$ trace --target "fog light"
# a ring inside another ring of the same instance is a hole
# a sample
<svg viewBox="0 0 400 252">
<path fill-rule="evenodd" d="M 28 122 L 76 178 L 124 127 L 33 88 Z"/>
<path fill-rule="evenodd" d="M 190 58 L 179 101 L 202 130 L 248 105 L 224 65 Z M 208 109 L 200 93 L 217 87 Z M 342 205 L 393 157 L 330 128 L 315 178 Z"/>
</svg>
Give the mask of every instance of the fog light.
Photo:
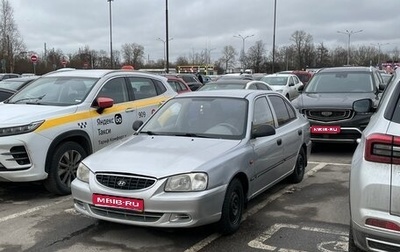
<svg viewBox="0 0 400 252">
<path fill-rule="evenodd" d="M 368 219 L 367 219 L 365 223 L 370 226 L 376 227 L 389 230 L 400 232 L 400 226 L 396 223 L 389 221 L 377 219 L 370 218 Z"/>
<path fill-rule="evenodd" d="M 171 215 L 169 219 L 170 222 L 187 222 L 192 220 L 191 216 L 187 214 L 179 213 L 175 213 L 171 214 Z"/>
</svg>

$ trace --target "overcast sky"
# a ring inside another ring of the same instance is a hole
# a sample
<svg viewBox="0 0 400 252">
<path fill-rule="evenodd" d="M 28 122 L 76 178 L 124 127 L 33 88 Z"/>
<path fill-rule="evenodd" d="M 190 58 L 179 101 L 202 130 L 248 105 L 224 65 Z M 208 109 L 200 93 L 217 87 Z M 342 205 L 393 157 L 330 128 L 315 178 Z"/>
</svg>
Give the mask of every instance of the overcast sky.
<svg viewBox="0 0 400 252">
<path fill-rule="evenodd" d="M 337 31 L 358 32 L 350 36 L 352 46 L 380 46 L 382 51 L 388 52 L 400 47 L 400 0 L 276 0 L 276 47 L 292 44 L 290 37 L 298 29 L 312 35 L 315 44 L 323 43 L 329 47 L 343 46 L 347 49 L 348 35 Z M 240 35 L 244 37 L 255 35 L 244 40 L 246 50 L 258 40 L 262 40 L 266 46 L 268 53 L 272 50 L 274 14 L 274 0 L 168 0 L 169 41 L 170 61 L 174 61 L 179 56 L 186 56 L 206 50 L 210 52 L 212 61 L 218 59 L 224 46 L 231 45 L 239 52 L 243 45 L 243 39 L 234 37 Z M 80 47 L 88 46 L 94 50 L 110 50 L 109 2 L 105 0 L 9 0 L 14 11 L 14 18 L 27 49 L 43 55 L 45 43 L 48 49 L 61 49 L 65 54 L 77 52 Z M 156 60 L 164 57 L 164 43 L 157 38 L 165 40 L 166 0 L 115 0 L 111 2 L 113 50 L 120 50 L 123 44 L 134 43 L 144 46 L 146 59 Z"/>
</svg>

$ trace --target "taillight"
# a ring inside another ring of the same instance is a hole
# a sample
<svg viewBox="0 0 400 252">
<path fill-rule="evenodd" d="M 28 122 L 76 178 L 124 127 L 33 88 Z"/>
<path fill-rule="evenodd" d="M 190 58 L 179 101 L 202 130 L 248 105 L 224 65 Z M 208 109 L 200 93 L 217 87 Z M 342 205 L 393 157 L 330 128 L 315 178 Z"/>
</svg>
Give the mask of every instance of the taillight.
<svg viewBox="0 0 400 252">
<path fill-rule="evenodd" d="M 395 164 L 400 164 L 400 137 L 384 134 L 372 134 L 366 138 L 366 144 L 364 156 L 367 161 L 382 163 Z"/>
</svg>

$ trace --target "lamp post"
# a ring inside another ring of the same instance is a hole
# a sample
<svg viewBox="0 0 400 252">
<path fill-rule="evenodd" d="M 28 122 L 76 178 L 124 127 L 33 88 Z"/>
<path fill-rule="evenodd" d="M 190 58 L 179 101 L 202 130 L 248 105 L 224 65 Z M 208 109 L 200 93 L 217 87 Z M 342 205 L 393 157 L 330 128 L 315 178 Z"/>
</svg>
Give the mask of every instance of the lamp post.
<svg viewBox="0 0 400 252">
<path fill-rule="evenodd" d="M 240 34 L 236 35 L 235 35 L 232 37 L 241 38 L 243 43 L 242 48 L 242 55 L 241 66 L 242 70 L 244 70 L 243 67 L 244 67 L 245 53 L 245 41 L 246 39 L 254 36 L 254 34 L 245 36 L 244 37 Z"/>
<path fill-rule="evenodd" d="M 113 50 L 112 45 L 112 15 L 111 2 L 114 0 L 107 0 L 109 4 L 109 23 L 110 27 L 109 28 L 110 32 L 109 37 L 110 35 L 110 54 L 111 68 L 114 68 Z"/>
<path fill-rule="evenodd" d="M 339 33 L 348 35 L 348 44 L 347 48 L 348 46 L 347 59 L 347 65 L 350 65 L 350 45 L 351 35 L 354 34 L 362 32 L 364 30 L 353 31 L 346 30 L 344 31 L 336 31 Z"/>
<path fill-rule="evenodd" d="M 167 71 L 166 59 L 166 43 L 167 41 L 160 38 L 157 38 L 157 40 L 161 40 L 159 41 L 163 42 L 164 49 L 163 56 L 163 65 L 165 69 L 165 71 Z M 168 41 L 173 40 L 173 38 L 169 38 Z M 167 72 L 165 72 L 167 73 L 169 72 Z"/>
<path fill-rule="evenodd" d="M 370 45 L 377 46 L 378 48 L 378 65 L 380 70 L 381 68 L 381 63 L 380 59 L 381 51 L 381 46 L 387 45 L 390 43 L 382 43 L 384 44 L 380 43 L 375 43 L 377 44 L 372 44 Z"/>
<path fill-rule="evenodd" d="M 275 56 L 275 41 L 276 25 L 276 8 L 277 2 L 278 1 L 274 0 L 274 13 L 273 17 L 274 15 L 273 30 L 273 37 L 272 54 L 272 75 L 274 72 Z"/>
<path fill-rule="evenodd" d="M 165 67 L 166 73 L 169 73 L 169 39 L 168 22 L 168 0 L 166 0 L 165 3 L 165 23 L 166 27 L 165 42 L 165 49 L 166 47 L 165 56 L 166 58 L 165 63 Z"/>
</svg>

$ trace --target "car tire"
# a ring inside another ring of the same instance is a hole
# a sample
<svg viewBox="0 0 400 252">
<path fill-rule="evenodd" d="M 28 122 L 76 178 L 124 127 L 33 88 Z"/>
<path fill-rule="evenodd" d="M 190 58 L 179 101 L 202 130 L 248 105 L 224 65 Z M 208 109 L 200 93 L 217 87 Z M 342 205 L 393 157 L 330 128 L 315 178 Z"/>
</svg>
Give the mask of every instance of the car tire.
<svg viewBox="0 0 400 252">
<path fill-rule="evenodd" d="M 242 218 L 243 211 L 244 207 L 244 196 L 243 187 L 239 179 L 233 179 L 229 185 L 227 189 L 225 197 L 222 208 L 222 215 L 218 225 L 220 229 L 220 233 L 224 235 L 228 235 L 236 232 L 239 228 Z"/>
<path fill-rule="evenodd" d="M 76 174 L 79 163 L 87 156 L 87 153 L 82 146 L 75 142 L 69 141 L 70 142 L 65 142 L 59 145 L 52 154 L 52 159 L 48 168 L 48 178 L 44 181 L 44 185 L 48 191 L 58 195 L 66 195 L 71 193 L 71 182 L 76 178 Z"/>
<path fill-rule="evenodd" d="M 355 245 L 353 234 L 352 227 L 351 223 L 350 225 L 349 232 L 348 248 L 348 252 L 363 252 L 363 250 L 362 250 Z"/>
<path fill-rule="evenodd" d="M 293 173 L 289 176 L 289 181 L 292 183 L 298 183 L 302 181 L 304 176 L 306 164 L 306 158 L 305 153 L 303 148 L 301 148 L 298 155 Z"/>
</svg>

